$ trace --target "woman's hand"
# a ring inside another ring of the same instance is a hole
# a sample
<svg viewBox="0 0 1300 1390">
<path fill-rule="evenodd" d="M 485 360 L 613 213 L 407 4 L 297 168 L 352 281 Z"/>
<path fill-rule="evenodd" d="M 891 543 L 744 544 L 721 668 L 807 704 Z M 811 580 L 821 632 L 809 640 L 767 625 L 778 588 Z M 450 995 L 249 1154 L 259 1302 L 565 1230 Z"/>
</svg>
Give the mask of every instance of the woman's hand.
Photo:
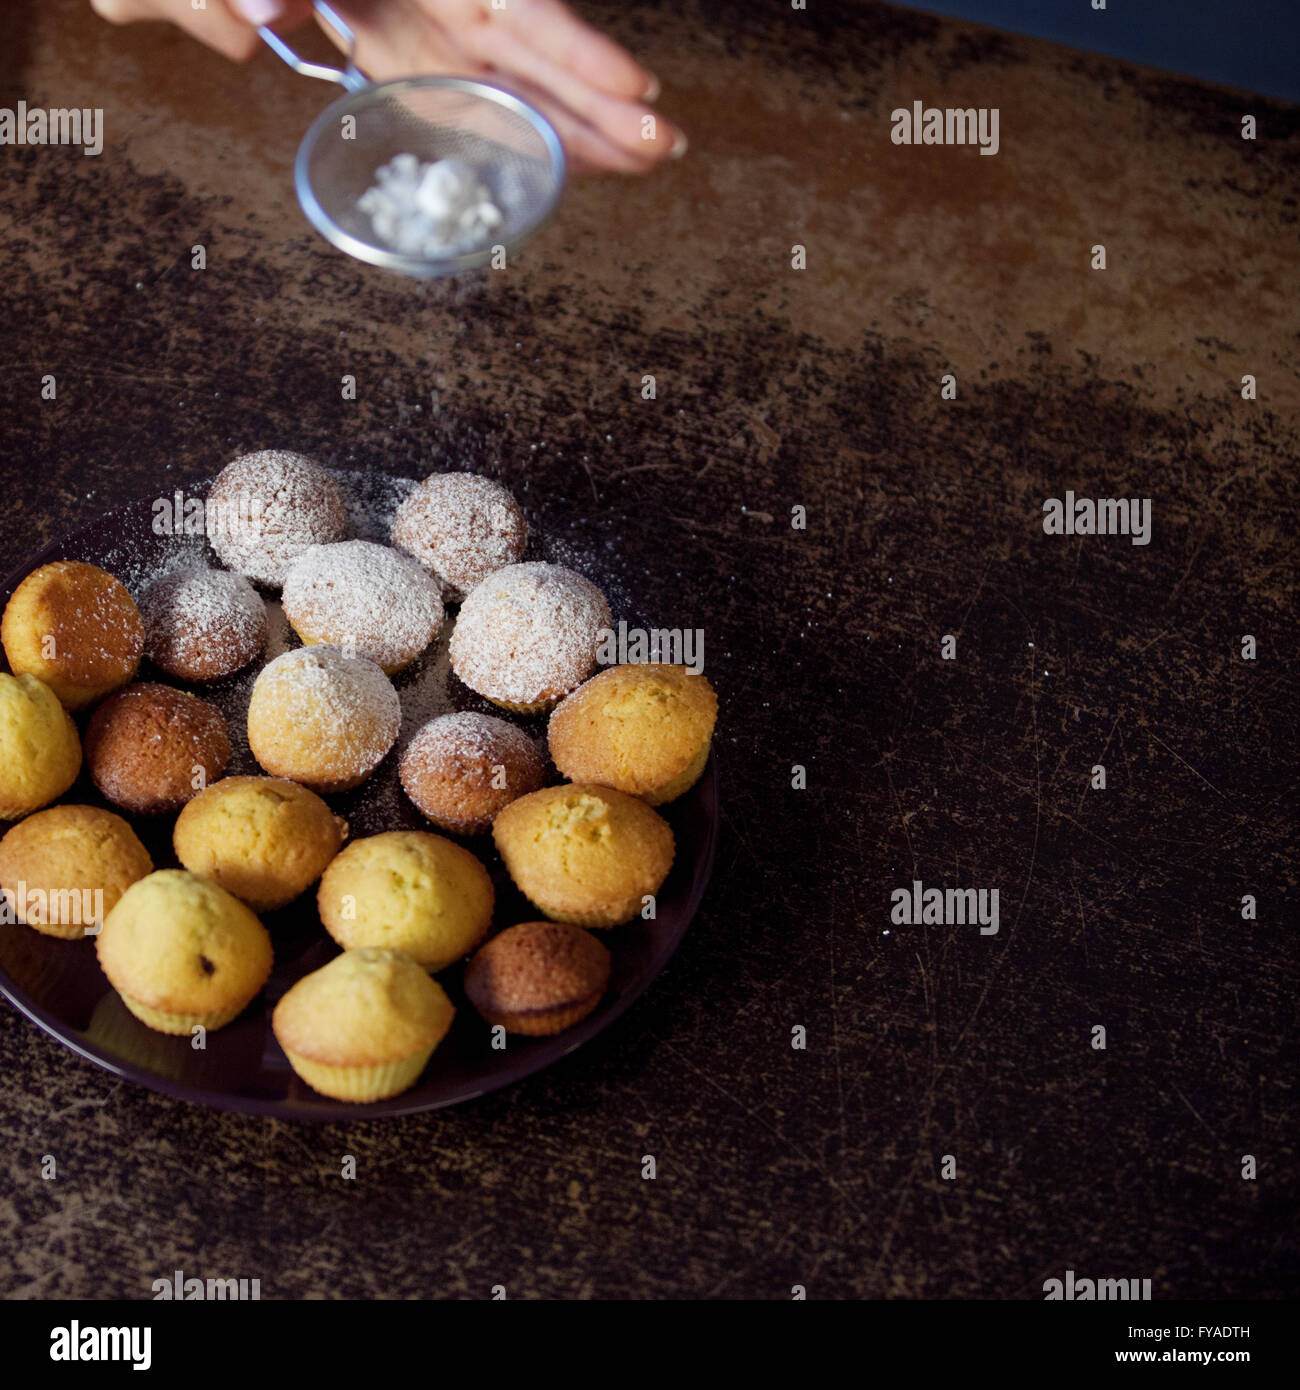
<svg viewBox="0 0 1300 1390">
<path fill-rule="evenodd" d="M 357 35 L 356 65 L 374 80 L 429 73 L 484 77 L 519 91 L 553 122 L 576 169 L 644 172 L 669 156 L 684 154 L 686 140 L 678 128 L 648 107 L 658 94 L 658 81 L 616 42 L 576 17 L 561 0 L 498 0 L 502 8 L 493 8 L 493 0 L 335 0 L 335 7 Z M 271 22 L 282 31 L 312 14 L 311 0 L 208 0 L 200 10 L 189 0 L 90 0 L 95 11 L 115 24 L 150 19 L 170 20 L 231 59 L 246 60 L 258 47 L 257 25 Z"/>
</svg>

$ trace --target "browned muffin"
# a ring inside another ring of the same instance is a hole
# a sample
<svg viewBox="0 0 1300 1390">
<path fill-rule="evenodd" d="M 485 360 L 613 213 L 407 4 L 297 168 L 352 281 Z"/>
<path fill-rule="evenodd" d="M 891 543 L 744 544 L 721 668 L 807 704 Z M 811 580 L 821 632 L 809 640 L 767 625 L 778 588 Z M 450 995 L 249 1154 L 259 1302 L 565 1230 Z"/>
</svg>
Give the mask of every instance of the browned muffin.
<svg viewBox="0 0 1300 1390">
<path fill-rule="evenodd" d="M 400 762 L 400 778 L 407 795 L 430 821 L 442 828 L 463 835 L 479 834 L 489 829 L 497 813 L 515 799 L 538 789 L 543 782 L 544 762 L 532 740 L 521 729 L 496 717 L 466 711 L 440 716 L 423 725 L 412 740 Z"/>
<path fill-rule="evenodd" d="M 176 811 L 211 782 L 221 778 L 232 752 L 223 714 L 215 706 L 191 694 L 161 684 L 139 683 L 109 698 L 94 713 L 85 736 L 85 757 L 95 784 L 106 798 L 137 814 L 155 814 Z"/>
<path fill-rule="evenodd" d="M 78 711 L 131 680 L 136 674 L 144 647 L 143 621 L 127 589 L 113 575 L 93 565 L 74 561 L 59 561 L 39 567 L 17 587 L 5 608 L 0 635 L 13 675 L 32 674 L 51 688 L 68 710 Z"/>
<path fill-rule="evenodd" d="M 611 955 L 605 946 L 580 927 L 558 922 L 529 922 L 510 927 L 486 943 L 473 957 L 464 976 L 464 989 L 469 1000 L 489 1024 L 504 1026 L 508 1032 L 532 1036 L 554 1035 L 575 1024 L 595 1009 L 609 984 Z"/>
<path fill-rule="evenodd" d="M 146 655 L 169 676 L 183 681 L 206 682 L 217 680 L 241 670 L 260 655 L 268 638 L 268 619 L 265 604 L 246 577 L 229 571 L 199 567 L 170 572 L 152 584 L 141 597 L 140 610 L 146 626 Z"/>
</svg>

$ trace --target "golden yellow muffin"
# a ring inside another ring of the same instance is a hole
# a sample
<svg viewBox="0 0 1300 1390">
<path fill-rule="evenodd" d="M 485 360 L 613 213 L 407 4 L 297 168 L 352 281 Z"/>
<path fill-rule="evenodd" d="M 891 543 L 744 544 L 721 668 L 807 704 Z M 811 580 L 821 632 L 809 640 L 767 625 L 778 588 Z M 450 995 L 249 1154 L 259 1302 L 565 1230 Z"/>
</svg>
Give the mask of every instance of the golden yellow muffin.
<svg viewBox="0 0 1300 1390">
<path fill-rule="evenodd" d="M 134 679 L 144 648 L 144 624 L 127 588 L 112 575 L 93 565 L 72 561 L 58 561 L 38 568 L 16 588 L 0 620 L 0 639 L 14 675 L 31 674 L 45 682 L 69 710 L 79 710 Z"/>
<path fill-rule="evenodd" d="M 66 804 L 35 813 L 11 828 L 0 841 L 0 891 L 16 918 L 45 935 L 75 940 L 101 924 L 129 886 L 152 872 L 153 866 L 148 852 L 125 820 L 105 809 Z"/>
<path fill-rule="evenodd" d="M 441 836 L 419 831 L 393 831 L 357 840 L 341 852 L 324 872 L 318 892 L 319 915 L 328 932 L 343 948 L 382 947 L 405 951 L 428 971 L 437 971 L 466 955 L 487 933 L 493 909 L 494 891 L 487 870 L 471 852 Z"/>
<path fill-rule="evenodd" d="M 397 950 L 366 948 L 348 951 L 300 980 L 279 1000 L 272 1017 L 272 1029 L 296 1074 L 316 1091 L 344 1101 L 367 1102 L 394 1096 L 413 1085 L 453 1022 L 455 1010 L 444 990 L 408 955 Z"/>
<path fill-rule="evenodd" d="M 75 781 L 81 765 L 81 746 L 75 725 L 53 691 L 35 676 L 0 673 L 0 820 L 15 820 L 60 797 Z"/>
<path fill-rule="evenodd" d="M 271 940 L 264 926 L 246 905 L 214 883 L 181 870 L 160 870 L 130 886 L 107 917 L 96 943 L 99 964 L 129 1010 L 150 1027 L 171 1034 L 189 1033 L 195 1026 L 217 1029 L 236 1018 L 267 983 L 273 963 Z"/>
<path fill-rule="evenodd" d="M 293 900 L 314 883 L 338 852 L 348 835 L 347 822 L 334 814 L 318 795 L 293 781 L 266 777 L 236 776 L 215 783 L 186 804 L 176 822 L 172 839 L 177 858 L 190 873 L 212 880 L 259 912 L 279 909 Z"/>
<path fill-rule="evenodd" d="M 504 1026 L 508 1032 L 530 1036 L 546 1036 L 558 1033 L 580 1021 L 595 1009 L 608 986 L 612 960 L 606 947 L 585 930 L 566 922 L 527 922 L 506 929 L 479 949 L 465 971 L 464 988 L 469 1000 L 489 1024 Z"/>
<path fill-rule="evenodd" d="M 650 663 L 610 667 L 600 672 L 559 704 L 549 720 L 548 745 L 555 766 L 569 780 L 608 785 L 657 805 L 675 799 L 696 783 L 706 764 L 717 713 L 717 696 L 707 680 L 679 665 Z"/>
<path fill-rule="evenodd" d="M 389 676 L 406 667 L 427 649 L 443 623 L 444 610 L 439 583 L 411 557 L 394 549 L 361 539 L 311 547 L 294 562 L 284 581 L 282 599 L 283 612 L 305 645 L 332 644 L 378 663 Z"/>
<path fill-rule="evenodd" d="M 608 927 L 627 922 L 643 910 L 644 898 L 656 894 L 672 866 L 675 844 L 670 826 L 642 800 L 608 787 L 589 784 L 571 784 L 542 789 L 516 800 L 498 814 L 493 826 L 494 840 L 514 883 L 549 918 L 588 927 Z"/>
<path fill-rule="evenodd" d="M 247 719 L 248 744 L 260 765 L 272 775 L 297 781 L 325 794 L 353 788 L 366 779 L 392 748 L 400 728 L 401 710 L 397 691 L 379 666 L 366 658 L 349 656 L 333 646 L 310 646 L 287 652 L 271 661 L 258 676 L 251 695 Z"/>
</svg>

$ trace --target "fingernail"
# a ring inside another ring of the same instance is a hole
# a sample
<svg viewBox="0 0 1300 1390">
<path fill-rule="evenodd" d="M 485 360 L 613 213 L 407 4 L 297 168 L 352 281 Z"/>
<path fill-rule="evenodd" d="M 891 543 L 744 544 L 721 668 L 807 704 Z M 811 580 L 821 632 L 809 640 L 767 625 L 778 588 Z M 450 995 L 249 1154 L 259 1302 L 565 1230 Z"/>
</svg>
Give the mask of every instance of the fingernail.
<svg viewBox="0 0 1300 1390">
<path fill-rule="evenodd" d="M 649 83 L 643 95 L 643 101 L 650 103 L 655 102 L 661 93 L 661 85 L 660 81 L 656 75 L 651 74 Z"/>
<path fill-rule="evenodd" d="M 687 151 L 688 147 L 688 140 L 684 132 L 678 131 L 673 145 L 670 151 L 670 158 L 675 159 L 679 159 L 683 157 Z"/>
<path fill-rule="evenodd" d="M 248 22 L 256 26 L 268 25 L 283 16 L 283 5 L 280 0 L 231 0 L 234 6 Z"/>
</svg>

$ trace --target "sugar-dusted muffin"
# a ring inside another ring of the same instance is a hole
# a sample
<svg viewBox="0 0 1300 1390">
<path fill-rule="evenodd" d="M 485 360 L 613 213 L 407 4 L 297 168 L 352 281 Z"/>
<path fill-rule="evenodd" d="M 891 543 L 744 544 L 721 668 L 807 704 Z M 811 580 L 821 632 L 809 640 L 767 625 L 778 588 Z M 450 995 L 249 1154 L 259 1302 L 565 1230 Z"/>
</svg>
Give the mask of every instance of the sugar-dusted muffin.
<svg viewBox="0 0 1300 1390">
<path fill-rule="evenodd" d="M 315 883 L 347 838 L 348 826 L 317 794 L 291 780 L 238 775 L 216 782 L 191 800 L 178 817 L 173 834 L 173 845 L 179 862 L 192 873 L 214 881 L 259 913 L 285 906 Z"/>
<path fill-rule="evenodd" d="M 610 610 L 601 590 L 577 572 L 548 562 L 524 562 L 494 572 L 473 589 L 464 600 L 449 644 L 453 670 L 465 685 L 492 702 L 518 713 L 540 713 L 582 683 L 594 671 L 601 634 L 611 626 Z"/>
<path fill-rule="evenodd" d="M 344 948 L 379 947 L 402 950 L 433 973 L 461 958 L 482 940 L 490 925 L 495 895 L 491 880 L 482 863 L 466 849 L 441 836 L 419 831 L 392 831 L 356 840 L 339 854 L 326 869 L 317 892 L 320 918 L 330 935 Z"/>
<path fill-rule="evenodd" d="M 222 777 L 232 752 L 223 713 L 214 705 L 187 692 L 156 683 L 140 682 L 110 697 L 96 709 L 86 730 L 85 759 L 97 788 L 108 800 L 138 814 L 161 814 L 176 811 L 206 785 Z"/>
<path fill-rule="evenodd" d="M 141 597 L 140 610 L 145 626 L 145 655 L 166 674 L 188 682 L 210 682 L 226 677 L 246 667 L 262 653 L 268 639 L 268 618 L 264 601 L 243 574 L 200 566 L 171 572 L 156 580 Z"/>
<path fill-rule="evenodd" d="M 464 979 L 465 993 L 488 1024 L 504 1026 L 507 1032 L 532 1036 L 558 1034 L 595 1010 L 608 985 L 612 961 L 608 949 L 586 930 L 566 922 L 527 922 L 508 928 L 484 944 L 469 962 Z"/>
<path fill-rule="evenodd" d="M 180 1035 L 200 1026 L 212 1031 L 235 1019 L 262 989 L 272 969 L 273 955 L 269 933 L 249 908 L 216 884 L 181 870 L 156 871 L 129 887 L 109 914 L 95 943 L 100 966 L 131 1012 L 153 1029 Z"/>
<path fill-rule="evenodd" d="M 418 564 L 403 552 L 364 540 L 351 540 L 309 548 L 293 563 L 284 581 L 282 601 L 286 617 L 305 644 L 329 643 L 375 661 L 390 675 L 413 662 L 429 646 L 443 622 L 444 610 L 438 583 Z"/>
<path fill-rule="evenodd" d="M 493 839 L 516 886 L 549 918 L 588 927 L 610 927 L 630 920 L 643 910 L 644 899 L 657 893 L 674 861 L 674 838 L 669 825 L 642 800 L 608 787 L 588 784 L 568 784 L 543 789 L 514 801 L 498 814 L 493 826 Z"/>
<path fill-rule="evenodd" d="M 467 473 L 437 473 L 426 478 L 403 500 L 393 520 L 392 543 L 414 556 L 440 583 L 445 600 L 458 602 L 489 574 L 520 561 L 526 548 L 527 526 L 519 504 L 505 488 L 489 478 Z"/>
<path fill-rule="evenodd" d="M 395 949 L 365 948 L 350 950 L 295 983 L 276 1005 L 272 1018 L 273 1032 L 296 1074 L 314 1090 L 337 1099 L 367 1103 L 396 1095 L 413 1085 L 453 1023 L 455 1009 L 444 990 L 408 955 Z"/>
<path fill-rule="evenodd" d="M 126 820 L 102 808 L 77 805 L 61 805 L 37 812 L 10 828 L 0 841 L 0 889 L 17 919 L 46 935 L 70 940 L 94 932 L 128 887 L 153 871 L 151 857 Z"/>
<path fill-rule="evenodd" d="M 38 568 L 21 583 L 10 598 L 0 622 L 0 637 L 13 674 L 32 674 L 46 683 L 69 710 L 80 710 L 135 678 L 145 645 L 142 618 L 127 589 L 116 577 L 93 565 L 74 561 L 58 561 Z"/>
<path fill-rule="evenodd" d="M 281 585 L 292 563 L 312 545 L 341 541 L 347 530 L 346 500 L 342 489 L 332 475 L 306 456 L 285 450 L 267 450 L 244 455 L 227 466 L 214 481 L 207 500 L 206 517 L 208 539 L 223 564 L 257 582 L 274 588 Z"/>
<path fill-rule="evenodd" d="M 82 751 L 76 727 L 55 693 L 35 676 L 0 673 L 0 820 L 15 820 L 60 797 L 75 781 L 81 765 Z"/>
<path fill-rule="evenodd" d="M 417 732 L 400 760 L 400 783 L 414 804 L 433 823 L 456 834 L 473 835 L 487 830 L 498 812 L 516 798 L 540 788 L 544 777 L 544 762 L 532 740 L 520 728 L 492 716 L 466 711 L 434 717 Z"/>
<path fill-rule="evenodd" d="M 325 794 L 356 787 L 370 775 L 394 745 L 400 728 L 400 700 L 391 682 L 378 665 L 364 657 L 349 656 L 333 646 L 311 646 L 289 651 L 271 661 L 257 677 L 250 699 L 247 724 L 249 747 L 261 766 L 274 776 L 290 778 Z"/>
<path fill-rule="evenodd" d="M 548 732 L 549 751 L 558 770 L 571 781 L 602 784 L 636 795 L 653 806 L 676 799 L 697 782 L 707 761 L 717 713 L 717 698 L 708 680 L 680 665 L 650 663 L 610 667 L 598 673 L 559 704 L 550 717 Z"/>
</svg>

